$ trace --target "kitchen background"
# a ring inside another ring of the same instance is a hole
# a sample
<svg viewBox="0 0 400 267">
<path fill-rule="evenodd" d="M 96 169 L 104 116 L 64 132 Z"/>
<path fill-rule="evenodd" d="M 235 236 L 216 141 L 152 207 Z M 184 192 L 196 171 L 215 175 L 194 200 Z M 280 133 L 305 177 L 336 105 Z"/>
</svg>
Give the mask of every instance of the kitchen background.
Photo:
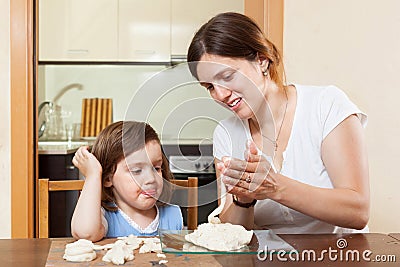
<svg viewBox="0 0 400 267">
<path fill-rule="evenodd" d="M 86 1 L 64 0 L 39 0 L 39 44 L 38 103 L 45 101 L 56 101 L 62 109 L 63 123 L 80 123 L 82 111 L 81 98 L 113 98 L 113 121 L 123 120 L 130 104 L 135 105 L 134 113 L 147 110 L 150 105 L 155 105 L 148 119 L 132 113 L 130 119 L 147 120 L 164 138 L 197 139 L 210 139 L 217 122 L 230 114 L 217 104 L 210 100 L 206 106 L 197 99 L 210 98 L 205 89 L 194 83 L 183 86 L 174 83 L 177 88 L 165 88 L 165 79 L 154 84 L 152 88 L 144 88 L 148 94 L 142 99 L 132 99 L 147 80 L 164 70 L 179 80 L 184 76 L 191 77 L 185 68 L 169 68 L 171 64 L 175 64 L 185 60 L 188 46 L 196 30 L 205 22 L 215 14 L 226 11 L 233 11 L 244 13 L 244 0 L 195 1 L 179 0 L 155 0 L 149 1 L 127 0 L 106 0 Z M 181 130 L 180 120 L 171 120 L 167 128 L 162 126 L 168 117 L 189 113 L 198 118 L 190 122 Z M 154 100 L 151 92 L 163 87 Z M 205 113 L 213 115 L 211 120 L 204 118 Z M 171 89 L 166 96 L 161 97 L 166 91 Z M 181 104 L 189 100 L 190 105 Z"/>
<path fill-rule="evenodd" d="M 359 107 L 369 115 L 369 122 L 366 131 L 370 165 L 371 195 L 371 213 L 369 225 L 371 232 L 400 232 L 400 212 L 398 207 L 400 182 L 398 171 L 396 167 L 400 159 L 400 143 L 397 138 L 400 134 L 400 115 L 396 108 L 400 94 L 396 85 L 400 68 L 400 36 L 398 30 L 400 26 L 400 2 L 396 0 L 373 1 L 353 0 L 322 1 L 318 0 L 284 0 L 284 59 L 288 81 L 304 84 L 334 84 L 342 88 Z M 52 99 L 63 87 L 76 82 L 83 84 L 83 90 L 70 89 L 59 100 L 63 108 L 72 110 L 72 121 L 80 120 L 81 97 L 112 97 L 114 101 L 114 120 L 119 119 L 129 101 L 118 97 L 131 96 L 139 85 L 154 73 L 165 68 L 165 65 L 126 66 L 86 65 L 73 66 L 48 64 L 40 66 L 39 74 L 40 78 L 40 100 Z M 2 191 L 0 199 L 1 236 L 5 237 L 10 236 L 10 169 L 9 165 L 10 145 L 10 131 L 0 131 L 0 187 Z M 10 124 L 10 109 L 9 59 L 10 44 L 0 41 L 0 69 L 0 88 L 2 96 L 0 100 L 0 120 L 4 126 Z M 0 0 L 0 40 L 9 39 L 10 23 L 10 3 L 6 0 Z M 190 92 L 205 93 L 201 89 Z"/>
<path fill-rule="evenodd" d="M 192 139 L 196 144 L 202 140 L 212 138 L 212 134 L 217 122 L 231 113 L 215 102 L 211 100 L 206 90 L 197 84 L 190 84 L 179 86 L 175 88 L 167 88 L 160 83 L 152 88 L 145 87 L 148 80 L 161 72 L 175 73 L 182 75 L 183 70 L 179 67 L 172 68 L 161 65 L 142 66 L 138 65 L 40 65 L 39 70 L 39 102 L 52 101 L 57 97 L 57 104 L 62 108 L 63 118 L 63 123 L 81 123 L 82 105 L 81 98 L 113 98 L 113 121 L 123 120 L 130 105 L 134 105 L 134 113 L 127 114 L 130 119 L 145 120 L 147 114 L 149 123 L 159 132 L 166 141 L 173 141 L 170 139 Z M 183 125 L 179 117 L 192 118 L 198 118 L 189 122 L 181 129 Z M 171 89 L 167 95 L 162 97 L 163 92 L 158 89 Z M 148 90 L 143 94 L 138 94 L 138 90 Z M 153 110 L 149 111 L 149 106 L 154 104 Z M 60 91 L 66 92 L 58 98 Z M 72 84 L 79 84 L 80 86 L 68 86 Z M 64 91 L 65 86 L 71 88 Z M 167 119 L 169 124 L 164 126 Z M 154 93 L 157 89 L 160 93 Z M 43 117 L 44 109 L 41 115 Z"/>
</svg>

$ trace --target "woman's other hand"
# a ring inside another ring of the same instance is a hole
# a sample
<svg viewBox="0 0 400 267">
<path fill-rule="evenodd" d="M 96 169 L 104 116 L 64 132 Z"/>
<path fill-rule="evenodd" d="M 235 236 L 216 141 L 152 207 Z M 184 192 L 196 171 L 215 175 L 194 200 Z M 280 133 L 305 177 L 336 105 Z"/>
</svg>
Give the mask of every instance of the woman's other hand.
<svg viewBox="0 0 400 267">
<path fill-rule="evenodd" d="M 102 167 L 100 163 L 94 155 L 88 151 L 88 146 L 81 146 L 77 151 L 74 156 L 72 161 L 74 165 L 78 168 L 85 178 L 95 176 L 101 176 L 102 171 Z"/>
<path fill-rule="evenodd" d="M 245 160 L 227 157 L 223 157 L 221 162 L 217 163 L 217 167 L 220 171 L 222 175 L 222 180 L 226 187 L 228 192 L 237 196 L 239 201 L 244 202 L 250 202 L 254 199 L 262 200 L 260 199 L 272 198 L 278 191 L 278 184 L 276 180 L 276 173 L 274 172 L 270 163 L 264 156 L 258 155 L 258 151 L 254 142 L 249 141 L 245 153 Z"/>
</svg>

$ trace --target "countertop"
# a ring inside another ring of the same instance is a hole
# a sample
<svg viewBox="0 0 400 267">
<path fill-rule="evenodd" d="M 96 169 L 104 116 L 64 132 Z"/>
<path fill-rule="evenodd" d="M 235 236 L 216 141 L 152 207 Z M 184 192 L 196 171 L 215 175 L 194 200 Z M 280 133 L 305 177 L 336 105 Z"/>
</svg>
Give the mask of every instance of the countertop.
<svg viewBox="0 0 400 267">
<path fill-rule="evenodd" d="M 40 140 L 38 143 L 38 155 L 65 155 L 73 153 L 77 151 L 80 146 L 84 146 L 86 145 L 91 146 L 95 142 L 94 138 L 89 140 L 76 140 L 68 142 L 64 140 L 48 141 Z M 208 139 L 194 139 L 183 138 L 179 139 L 165 139 L 161 140 L 162 145 L 180 145 L 178 146 L 184 145 L 207 146 L 212 146 L 212 140 Z"/>
<path fill-rule="evenodd" d="M 94 141 L 90 140 L 81 140 L 77 141 L 69 141 L 71 142 L 65 141 L 39 141 L 38 144 L 38 154 L 41 155 L 65 155 L 69 154 L 74 153 L 78 150 L 79 147 L 84 146 L 90 146 L 92 145 Z"/>
<path fill-rule="evenodd" d="M 165 138 L 160 140 L 163 145 L 212 145 L 212 139 L 208 138 L 202 138 L 204 139 L 196 138 L 181 138 L 177 139 L 171 138 Z"/>
</svg>

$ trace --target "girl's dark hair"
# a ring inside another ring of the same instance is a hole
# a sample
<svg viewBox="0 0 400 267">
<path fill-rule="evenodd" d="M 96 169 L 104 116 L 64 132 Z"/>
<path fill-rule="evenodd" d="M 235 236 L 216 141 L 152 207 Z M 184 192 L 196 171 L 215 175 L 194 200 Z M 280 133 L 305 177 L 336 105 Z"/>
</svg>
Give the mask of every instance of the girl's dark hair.
<svg viewBox="0 0 400 267">
<path fill-rule="evenodd" d="M 212 18 L 199 29 L 193 38 L 188 50 L 187 61 L 194 63 L 189 63 L 189 67 L 192 75 L 198 79 L 197 72 L 197 65 L 195 62 L 199 61 L 204 54 L 211 54 L 226 57 L 246 59 L 250 61 L 256 61 L 260 55 L 264 57 L 269 61 L 269 74 L 272 80 L 277 84 L 279 88 L 283 88 L 283 81 L 278 72 L 278 67 L 281 62 L 281 56 L 275 45 L 265 37 L 259 26 L 251 19 L 243 14 L 230 12 L 221 13 Z"/>
<path fill-rule="evenodd" d="M 101 164 L 102 168 L 102 205 L 105 209 L 113 211 L 118 208 L 109 203 L 115 203 L 115 197 L 112 190 L 112 187 L 105 187 L 104 185 L 106 180 L 111 180 L 116 171 L 118 162 L 119 162 L 127 156 L 134 152 L 144 148 L 147 143 L 151 141 L 155 141 L 161 145 L 159 138 L 155 130 L 148 123 L 133 121 L 120 121 L 111 124 L 102 130 L 96 139 L 91 151 Z M 169 200 L 172 193 L 169 181 L 173 179 L 173 176 L 169 168 L 168 160 L 164 154 L 162 156 L 163 160 L 162 164 L 163 188 L 162 194 L 160 197 L 163 201 L 158 201 L 156 205 L 162 205 Z"/>
</svg>

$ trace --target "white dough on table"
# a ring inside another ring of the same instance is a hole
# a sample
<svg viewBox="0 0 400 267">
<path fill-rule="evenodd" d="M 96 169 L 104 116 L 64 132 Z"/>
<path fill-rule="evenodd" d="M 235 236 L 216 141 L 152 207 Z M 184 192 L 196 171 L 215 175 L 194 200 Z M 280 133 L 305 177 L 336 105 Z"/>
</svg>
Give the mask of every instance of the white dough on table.
<svg viewBox="0 0 400 267">
<path fill-rule="evenodd" d="M 131 234 L 131 235 L 124 237 L 118 237 L 119 240 L 123 240 L 129 247 L 132 250 L 134 250 L 140 247 L 141 243 L 142 245 L 143 243 L 144 238 L 140 238 Z"/>
<path fill-rule="evenodd" d="M 139 252 L 140 253 L 159 252 L 163 251 L 162 250 L 161 243 L 159 239 L 157 238 L 143 238 L 144 244 L 140 247 Z"/>
<path fill-rule="evenodd" d="M 111 244 L 99 245 L 94 244 L 94 250 L 106 250 L 111 249 L 114 245 L 116 243 L 109 243 Z"/>
<path fill-rule="evenodd" d="M 200 225 L 199 225 L 197 229 L 193 232 L 189 234 L 185 235 L 185 240 L 199 246 L 206 248 L 210 250 L 219 251 L 230 251 L 239 249 L 249 244 L 252 238 L 253 234 L 253 230 L 247 231 L 242 225 L 235 225 L 228 223 L 215 224 L 213 223 L 205 223 Z"/>
<path fill-rule="evenodd" d="M 85 262 L 94 260 L 97 256 L 95 251 L 94 250 L 94 245 L 91 241 L 83 239 L 79 239 L 79 240 L 72 243 L 67 244 L 65 250 L 65 252 L 63 256 L 63 259 L 73 262 Z"/>
<path fill-rule="evenodd" d="M 112 249 L 107 252 L 103 257 L 102 260 L 108 262 L 118 265 L 124 264 L 127 261 L 133 260 L 134 259 L 133 250 L 131 250 L 125 242 L 121 240 L 117 240 L 114 245 Z"/>
<path fill-rule="evenodd" d="M 104 262 L 110 262 L 117 265 L 123 264 L 127 261 L 134 260 L 133 250 L 140 248 L 138 253 L 161 252 L 161 241 L 156 237 L 145 238 L 129 235 L 130 236 L 118 237 L 117 241 L 111 244 L 99 245 L 93 244 L 90 240 L 82 239 L 66 245 L 65 251 L 63 258 L 68 261 L 75 262 L 93 261 L 97 256 L 95 250 L 109 249 L 102 259 Z M 166 258 L 165 254 L 157 254 L 158 257 Z"/>
<path fill-rule="evenodd" d="M 68 261 L 73 262 L 88 262 L 93 260 L 96 259 L 97 255 L 95 251 L 93 251 L 89 253 L 85 253 L 77 255 L 68 255 L 64 254 L 63 258 Z"/>
</svg>

